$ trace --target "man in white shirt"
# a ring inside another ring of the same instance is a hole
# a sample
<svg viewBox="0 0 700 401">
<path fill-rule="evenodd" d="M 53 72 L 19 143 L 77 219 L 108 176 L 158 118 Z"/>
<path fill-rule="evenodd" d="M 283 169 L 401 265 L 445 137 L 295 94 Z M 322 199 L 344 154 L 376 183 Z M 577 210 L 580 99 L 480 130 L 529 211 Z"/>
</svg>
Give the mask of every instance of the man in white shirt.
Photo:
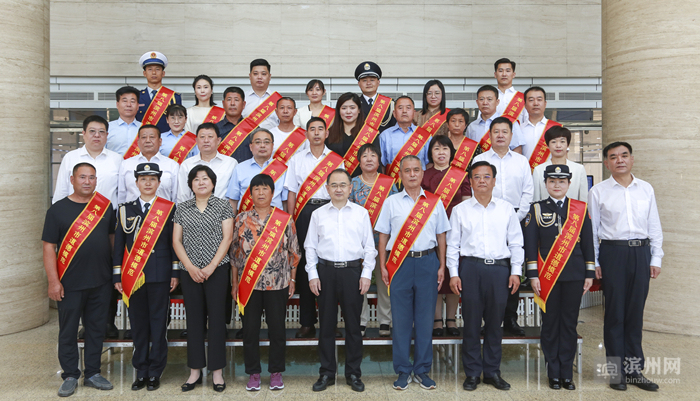
<svg viewBox="0 0 700 401">
<path fill-rule="evenodd" d="M 520 128 L 522 132 L 524 143 L 522 150 L 522 154 L 530 161 L 532 154 L 544 132 L 544 128 L 548 125 L 549 120 L 544 116 L 547 104 L 546 97 L 546 93 L 544 89 L 538 86 L 534 86 L 527 89 L 524 94 L 525 102 L 525 111 L 526 109 L 529 117 L 520 124 Z"/>
<path fill-rule="evenodd" d="M 85 145 L 66 154 L 63 158 L 59 168 L 52 201 L 53 204 L 73 193 L 73 186 L 69 183 L 73 168 L 77 163 L 86 162 L 92 164 L 96 169 L 97 182 L 96 191 L 108 198 L 116 210 L 118 203 L 118 184 L 119 170 L 122 160 L 122 156 L 106 148 L 105 145 L 108 138 L 108 122 L 97 114 L 86 118 L 83 122 L 83 129 L 82 134 Z"/>
<path fill-rule="evenodd" d="M 291 133 L 298 128 L 293 121 L 297 111 L 294 99 L 287 97 L 282 97 L 277 101 L 277 105 L 275 111 L 279 121 L 279 125 L 276 126 L 269 129 L 270 133 L 274 136 L 274 143 L 273 154 L 284 142 Z M 308 146 L 308 142 L 306 140 L 303 145 L 296 150 L 298 151 Z"/>
<path fill-rule="evenodd" d="M 134 172 L 139 164 L 144 163 L 157 163 L 162 174 L 156 195 L 170 201 L 175 201 L 177 194 L 179 165 L 171 159 L 159 153 L 159 151 L 162 141 L 158 127 L 153 125 L 142 125 L 138 132 L 138 145 L 141 152 L 137 155 L 123 161 L 119 170 L 118 193 L 118 199 L 120 204 L 139 197 L 140 191 L 134 178 Z"/>
<path fill-rule="evenodd" d="M 362 93 L 360 97 L 362 111 L 365 118 L 370 114 L 370 111 L 377 97 L 378 89 L 382 75 L 382 70 L 377 64 L 371 61 L 366 61 L 359 64 L 356 68 L 354 75 L 357 80 Z M 388 109 L 380 125 L 379 131 L 382 132 L 388 128 L 396 125 L 396 120 L 393 113 L 394 103 L 392 100 Z"/>
<path fill-rule="evenodd" d="M 498 107 L 498 114 L 502 115 L 515 95 L 519 93 L 512 85 L 513 80 L 516 75 L 515 71 L 516 67 L 516 63 L 506 58 L 501 58 L 494 63 L 494 67 L 495 71 L 494 76 L 498 82 L 498 91 L 500 103 Z M 523 110 L 517 118 L 521 123 L 528 120 L 528 114 L 527 110 Z"/>
<path fill-rule="evenodd" d="M 454 207 L 450 219 L 451 229 L 447 235 L 447 265 L 450 275 L 450 286 L 453 292 L 462 295 L 464 324 L 464 337 L 462 351 L 462 360 L 466 376 L 463 388 L 469 391 L 475 390 L 483 373 L 484 383 L 491 384 L 499 390 L 507 390 L 511 387 L 500 375 L 502 330 L 501 325 L 508 296 L 508 287 L 513 295 L 520 284 L 520 277 L 524 260 L 523 237 L 519 221 L 512 207 L 508 202 L 492 195 L 499 173 L 494 166 L 485 161 L 475 161 L 469 171 L 474 197 Z M 484 323 L 483 359 L 480 338 L 480 326 L 483 317 Z"/>
<path fill-rule="evenodd" d="M 250 70 L 249 77 L 252 89 L 245 94 L 245 107 L 242 115 L 244 118 L 251 114 L 258 106 L 274 92 L 269 90 L 269 85 L 271 78 L 271 65 L 264 59 L 255 59 L 250 64 Z M 270 129 L 278 125 L 280 121 L 276 114 L 272 114 L 258 126 L 262 128 Z"/>
<path fill-rule="evenodd" d="M 329 385 L 334 383 L 337 369 L 335 353 L 335 334 L 337 323 L 337 306 L 339 302 L 344 316 L 345 328 L 345 372 L 346 382 L 355 391 L 364 391 L 364 385 L 361 380 L 362 338 L 360 319 L 364 297 L 369 288 L 377 254 L 374 244 L 373 229 L 367 210 L 363 207 L 348 201 L 352 187 L 350 174 L 342 168 L 329 173 L 326 188 L 331 197 L 331 202 L 320 207 L 312 213 L 304 246 L 306 253 L 306 271 L 308 276 L 310 289 L 318 298 L 320 328 L 319 343 L 318 347 L 321 363 L 319 380 L 313 385 L 313 391 L 323 391 Z"/>
<path fill-rule="evenodd" d="M 513 125 L 506 117 L 498 117 L 492 121 L 490 128 L 490 135 L 492 146 L 490 150 L 475 157 L 473 162 L 486 161 L 495 166 L 498 172 L 494 185 L 493 196 L 508 201 L 515 210 L 518 221 L 522 221 L 528 213 L 533 197 L 534 185 L 528 160 L 522 155 L 514 152 L 508 148 L 512 136 L 511 129 Z M 505 314 L 504 329 L 518 336 L 524 336 L 524 331 L 517 322 L 517 308 L 519 301 L 519 290 L 508 297 L 508 303 Z"/>
<path fill-rule="evenodd" d="M 467 137 L 479 143 L 485 136 L 488 132 L 491 124 L 493 120 L 501 116 L 497 109 L 499 102 L 497 89 L 490 85 L 486 85 L 479 88 L 476 101 L 479 112 L 477 118 L 468 125 L 466 133 Z M 519 124 L 514 124 L 512 139 L 508 147 L 517 153 L 522 153 L 522 146 L 524 142 Z M 476 152 L 482 153 L 482 146 Z"/>
<path fill-rule="evenodd" d="M 214 196 L 224 199 L 227 191 L 231 176 L 238 163 L 234 158 L 228 157 L 218 152 L 218 147 L 221 141 L 217 126 L 212 123 L 202 123 L 197 130 L 197 146 L 200 151 L 200 153 L 183 161 L 179 169 L 178 176 L 178 187 L 177 204 L 195 197 L 187 183 L 188 175 L 191 169 L 197 165 L 205 165 L 211 168 L 217 177 L 217 182 L 214 191 Z"/>
<path fill-rule="evenodd" d="M 139 109 L 139 90 L 131 86 L 124 86 L 116 91 L 116 106 L 119 114 L 119 118 L 110 122 L 108 129 L 109 134 L 106 144 L 106 148 L 123 156 L 136 137 L 138 129 L 141 125 L 140 121 L 136 120 L 136 115 Z"/>
<path fill-rule="evenodd" d="M 588 196 L 589 210 L 592 223 L 595 252 L 596 278 L 602 279 L 602 288 L 605 295 L 604 340 L 608 362 L 616 365 L 619 375 L 611 378 L 610 387 L 616 390 L 626 390 L 628 384 L 634 384 L 646 391 L 656 391 L 659 386 L 641 375 L 645 365 L 642 343 L 643 313 L 651 278 L 657 278 L 661 271 L 661 263 L 664 253 L 662 249 L 663 235 L 653 188 L 649 183 L 635 177 L 631 172 L 634 161 L 631 144 L 624 142 L 613 142 L 603 149 L 604 164 L 611 174 L 610 178 L 594 186 Z"/>
</svg>

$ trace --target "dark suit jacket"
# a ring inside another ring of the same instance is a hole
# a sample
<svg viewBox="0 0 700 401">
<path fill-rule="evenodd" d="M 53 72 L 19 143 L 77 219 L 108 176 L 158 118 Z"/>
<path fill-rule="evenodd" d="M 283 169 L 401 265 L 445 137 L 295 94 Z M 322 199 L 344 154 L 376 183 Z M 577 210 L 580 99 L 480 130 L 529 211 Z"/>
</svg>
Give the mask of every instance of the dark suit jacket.
<svg viewBox="0 0 700 401">
<path fill-rule="evenodd" d="M 178 259 L 173 249 L 172 244 L 173 218 L 175 209 L 174 207 L 171 212 L 167 217 L 167 221 L 159 238 L 144 268 L 144 272 L 147 283 L 158 282 L 169 282 L 172 277 L 179 278 L 180 271 L 176 266 Z M 134 239 L 139 231 L 135 229 L 129 234 L 125 233 L 122 223 L 122 212 L 129 227 L 139 215 L 142 225 L 145 215 L 141 209 L 141 205 L 138 199 L 137 200 L 121 204 L 117 211 L 117 226 L 115 231 L 114 250 L 113 260 L 114 268 L 120 270 L 123 263 L 125 249 L 129 252 L 133 245 Z M 117 274 L 113 274 L 113 283 L 121 282 L 121 273 Z"/>
<path fill-rule="evenodd" d="M 383 132 L 386 129 L 395 125 L 396 125 L 396 120 L 393 115 L 394 103 L 392 99 L 389 109 L 385 115 L 380 127 L 379 132 Z M 360 94 L 361 106 L 365 119 L 368 115 L 371 109 L 369 103 L 367 102 L 362 94 Z"/>
<path fill-rule="evenodd" d="M 136 118 L 138 121 L 142 121 L 144 115 L 151 103 L 151 98 L 149 92 L 149 88 L 145 88 L 140 92 L 139 101 L 139 109 Z M 163 114 L 157 124 L 155 124 L 159 129 L 161 133 L 166 132 L 170 130 L 165 114 Z M 182 104 L 181 99 L 181 95 L 176 92 L 169 104 Z"/>
<path fill-rule="evenodd" d="M 561 211 L 557 205 L 549 198 L 532 204 L 529 213 L 524 220 L 524 232 L 525 254 L 527 267 L 526 274 L 527 278 L 538 278 L 537 263 L 539 253 L 544 261 L 547 257 L 549 252 L 559 233 L 558 220 L 563 226 L 566 222 L 568 210 L 569 198 L 567 197 Z M 586 212 L 582 229 L 571 256 L 564 267 L 558 279 L 562 281 L 571 281 L 582 280 L 595 277 L 594 256 L 594 247 L 591 220 Z M 539 219 L 535 205 L 539 205 Z M 541 223 L 548 226 L 544 228 Z M 555 223 L 549 225 L 550 221 Z"/>
</svg>

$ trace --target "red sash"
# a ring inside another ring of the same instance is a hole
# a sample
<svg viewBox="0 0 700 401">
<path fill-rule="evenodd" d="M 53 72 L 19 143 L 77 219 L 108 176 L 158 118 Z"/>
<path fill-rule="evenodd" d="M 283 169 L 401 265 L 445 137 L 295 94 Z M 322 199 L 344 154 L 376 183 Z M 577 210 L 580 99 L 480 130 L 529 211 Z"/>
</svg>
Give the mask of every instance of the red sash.
<svg viewBox="0 0 700 401">
<path fill-rule="evenodd" d="M 329 128 L 332 124 L 334 120 L 335 114 L 335 109 L 324 105 L 324 106 L 319 115 L 319 117 L 323 119 L 326 123 L 326 127 Z"/>
<path fill-rule="evenodd" d="M 451 164 L 451 165 L 466 171 L 477 149 L 478 145 L 476 141 L 469 139 L 471 138 L 464 137 L 456 151 L 455 156 Z"/>
<path fill-rule="evenodd" d="M 157 125 L 164 114 L 169 104 L 175 95 L 174 91 L 163 86 L 160 87 L 143 116 L 142 121 L 142 125 Z M 140 150 L 138 147 L 138 134 L 126 152 L 123 157 L 125 160 L 139 154 Z"/>
<path fill-rule="evenodd" d="M 451 109 L 446 109 L 444 113 L 437 114 L 433 116 L 425 122 L 422 126 L 426 131 L 432 135 L 440 129 L 442 125 L 446 122 L 446 118 L 447 114 Z"/>
<path fill-rule="evenodd" d="M 276 159 L 281 161 L 286 164 L 289 160 L 302 145 L 306 139 L 305 135 L 305 131 L 302 127 L 298 127 L 288 135 L 288 136 L 278 148 L 273 157 Z"/>
<path fill-rule="evenodd" d="M 431 137 L 431 135 L 424 127 L 418 127 L 396 155 L 389 169 L 389 175 L 393 178 L 398 179 L 400 168 L 400 162 L 403 157 L 410 155 L 417 155 Z"/>
<path fill-rule="evenodd" d="M 239 311 L 243 316 L 245 307 L 262 273 L 266 267 L 271 257 L 276 251 L 284 235 L 284 231 L 292 216 L 277 208 L 273 208 L 272 212 L 261 234 L 247 258 L 239 283 L 237 301 L 239 307 Z"/>
<path fill-rule="evenodd" d="M 376 99 L 362 127 L 353 142 L 344 156 L 346 169 L 351 175 L 359 164 L 359 160 L 357 156 L 358 151 L 361 146 L 367 143 L 373 143 L 379 133 L 379 128 L 391 104 L 391 99 L 385 96 L 378 94 Z"/>
<path fill-rule="evenodd" d="M 188 131 L 178 140 L 172 149 L 168 157 L 180 164 L 185 160 L 187 156 L 192 150 L 196 144 L 196 135 Z"/>
<path fill-rule="evenodd" d="M 541 287 L 540 296 L 535 295 L 535 301 L 546 314 L 546 304 L 549 294 L 556 283 L 560 274 L 570 257 L 578 240 L 584 221 L 585 216 L 587 212 L 587 203 L 569 198 L 567 219 L 563 226 L 559 235 L 552 246 L 545 261 L 544 262 L 538 252 L 538 271 Z"/>
<path fill-rule="evenodd" d="M 72 260 L 80 247 L 98 224 L 107 211 L 113 212 L 109 207 L 110 203 L 109 199 L 97 192 L 95 192 L 83 210 L 74 221 L 63 239 L 57 254 L 57 270 L 59 281 L 63 277 Z"/>
<path fill-rule="evenodd" d="M 301 211 L 316 192 L 324 185 L 329 174 L 334 170 L 340 167 L 343 161 L 342 157 L 332 151 L 317 164 L 302 184 L 297 195 L 293 219 L 296 221 Z"/>
<path fill-rule="evenodd" d="M 218 152 L 227 156 L 231 156 L 247 136 L 275 111 L 277 101 L 282 97 L 279 93 L 275 92 L 265 100 L 247 117 L 232 129 L 221 142 L 218 148 Z"/>
<path fill-rule="evenodd" d="M 122 265 L 122 272 L 121 276 L 123 292 L 122 297 L 124 303 L 128 308 L 130 296 L 145 283 L 145 277 L 143 270 L 152 253 L 152 251 L 167 222 L 168 217 L 174 207 L 174 203 L 163 198 L 157 197 L 150 208 L 143 220 L 140 229 L 135 237 L 131 251 L 127 253 L 127 249 L 125 246 L 125 254 Z"/>
<path fill-rule="evenodd" d="M 371 188 L 364 206 L 368 211 L 373 228 L 375 225 L 383 205 L 390 193 L 395 180 L 387 175 L 379 174 Z"/>
<path fill-rule="evenodd" d="M 215 124 L 221 121 L 225 115 L 225 111 L 223 108 L 216 106 L 212 106 L 209 111 L 207 115 L 204 119 L 202 123 L 213 123 Z"/>
<path fill-rule="evenodd" d="M 455 166 L 450 166 L 448 170 L 436 189 L 435 194 L 439 196 L 443 203 L 446 210 L 460 188 L 467 175 L 467 171 Z"/>
<path fill-rule="evenodd" d="M 288 167 L 285 163 L 275 158 L 270 163 L 266 168 L 261 171 L 261 174 L 266 174 L 271 177 L 276 184 L 274 185 L 280 185 L 276 183 L 284 174 Z M 253 206 L 253 202 L 252 197 L 250 191 L 250 185 L 245 191 L 241 198 L 239 202 L 239 211 L 241 212 L 251 210 Z"/>
<path fill-rule="evenodd" d="M 419 236 L 430 217 L 434 209 L 440 200 L 439 197 L 425 190 L 425 198 L 419 197 L 413 208 L 408 215 L 399 232 L 395 240 L 387 261 L 386 266 L 389 276 L 389 282 L 388 293 L 390 293 L 390 286 L 394 276 L 400 267 L 414 243 Z"/>
<path fill-rule="evenodd" d="M 524 109 L 524 95 L 520 92 L 516 92 L 501 116 L 509 119 L 515 125 L 518 118 Z M 488 151 L 491 147 L 491 142 L 489 134 L 490 130 L 488 129 L 480 141 L 479 144 L 482 150 L 482 153 Z"/>
<path fill-rule="evenodd" d="M 555 126 L 561 126 L 562 124 L 557 122 L 553 120 L 548 120 L 536 145 L 529 160 L 529 164 L 533 170 L 537 165 L 541 164 L 546 161 L 551 153 L 545 141 L 545 134 L 547 130 Z"/>
</svg>

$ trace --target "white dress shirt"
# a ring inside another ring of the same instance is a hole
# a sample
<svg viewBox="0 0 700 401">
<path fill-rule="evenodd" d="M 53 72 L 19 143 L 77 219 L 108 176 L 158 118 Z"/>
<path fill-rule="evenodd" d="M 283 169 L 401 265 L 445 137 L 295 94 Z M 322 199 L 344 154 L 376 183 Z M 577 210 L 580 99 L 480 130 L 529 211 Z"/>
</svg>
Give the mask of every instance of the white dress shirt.
<svg viewBox="0 0 700 401">
<path fill-rule="evenodd" d="M 473 163 L 484 160 L 488 162 L 496 167 L 497 173 L 495 178 L 496 182 L 492 196 L 508 201 L 513 207 L 518 209 L 517 214 L 518 220 L 522 220 L 528 213 L 533 197 L 533 180 L 528 160 L 522 155 L 509 150 L 503 158 L 499 157 L 492 148 L 490 150 L 475 157 Z"/>
<path fill-rule="evenodd" d="M 499 104 L 497 107 L 497 114 L 502 115 L 508 105 L 514 96 L 517 92 L 513 86 L 512 86 L 504 92 L 497 88 L 499 95 Z M 527 111 L 524 107 L 521 113 L 517 119 L 522 123 L 528 120 L 529 116 Z"/>
<path fill-rule="evenodd" d="M 128 201 L 131 201 L 140 196 L 140 191 L 136 185 L 136 180 L 134 173 L 138 164 L 145 163 L 157 163 L 162 173 L 159 187 L 156 192 L 156 195 L 170 201 L 176 201 L 178 182 L 178 173 L 179 167 L 178 163 L 169 158 L 158 153 L 152 157 L 150 161 L 141 153 L 123 161 L 119 170 L 118 193 L 118 201 L 120 204 Z"/>
<path fill-rule="evenodd" d="M 135 119 L 129 124 L 119 118 L 110 122 L 109 121 L 107 141 L 105 147 L 110 150 L 115 152 L 122 156 L 124 155 L 133 142 L 137 135 L 140 127 L 142 123 Z"/>
<path fill-rule="evenodd" d="M 653 188 L 649 183 L 633 176 L 633 182 L 626 188 L 621 185 L 612 177 L 592 187 L 588 197 L 589 211 L 592 223 L 595 253 L 595 265 L 600 266 L 598 259 L 599 253 L 599 240 L 611 240 L 650 239 L 651 253 L 651 265 L 661 267 L 661 261 L 664 254 L 662 249 L 663 235 Z"/>
<path fill-rule="evenodd" d="M 394 242 L 409 214 L 412 210 L 415 204 L 414 200 L 410 197 L 405 190 L 396 194 L 389 196 L 385 202 L 375 225 L 375 230 L 384 234 L 390 234 L 390 238 L 385 249 L 389 251 L 392 249 Z M 436 235 L 444 233 L 450 229 L 449 221 L 442 202 L 438 202 L 420 234 L 409 250 L 419 252 L 437 247 L 437 239 Z M 425 192 L 422 188 L 420 191 L 419 200 L 425 196 Z"/>
<path fill-rule="evenodd" d="M 234 158 L 226 156 L 217 152 L 216 156 L 209 162 L 203 161 L 200 154 L 194 156 L 184 160 L 179 169 L 178 176 L 178 181 L 177 202 L 178 204 L 194 197 L 194 195 L 188 184 L 188 175 L 192 168 L 197 165 L 205 165 L 211 168 L 217 177 L 216 186 L 214 190 L 214 196 L 224 199 L 227 191 L 231 176 L 238 163 Z"/>
<path fill-rule="evenodd" d="M 331 202 L 320 207 L 312 213 L 307 234 L 304 245 L 307 263 L 305 267 L 309 281 L 318 278 L 317 265 L 319 258 L 334 262 L 343 262 L 363 259 L 361 277 L 371 279 L 377 253 L 374 244 L 373 230 L 368 211 L 363 207 L 348 201 L 341 209 L 337 209 Z"/>
<path fill-rule="evenodd" d="M 480 114 L 478 115 L 476 119 L 469 124 L 466 131 L 466 136 L 471 139 L 479 143 L 483 137 L 490 129 L 491 122 L 501 114 L 496 113 L 486 120 L 483 120 Z M 520 146 L 525 144 L 520 124 L 516 123 L 513 124 L 511 141 L 508 147 L 512 150 Z"/>
<path fill-rule="evenodd" d="M 292 132 L 298 128 L 298 126 L 295 126 L 292 131 L 288 132 L 281 131 L 278 125 L 269 129 L 272 134 L 274 139 L 273 150 L 273 156 L 277 150 L 284 142 Z M 294 153 L 296 153 L 302 150 L 309 148 L 309 140 L 305 140 L 297 149 Z"/>
<path fill-rule="evenodd" d="M 140 193 L 138 199 L 139 200 L 142 212 L 144 213 L 146 212 L 146 208 L 145 206 L 147 202 L 149 205 L 149 211 L 151 206 L 152 207 L 154 202 L 157 197 L 157 196 L 147 201 L 145 201 L 140 197 Z"/>
<path fill-rule="evenodd" d="M 523 154 L 529 161 L 533 152 L 543 133 L 545 127 L 549 120 L 543 117 L 540 121 L 535 124 L 532 124 L 529 119 L 523 122 L 520 127 L 522 134 L 524 143 L 522 148 Z M 551 158 L 551 153 L 548 158 Z"/>
<path fill-rule="evenodd" d="M 187 120 L 185 124 L 184 131 L 188 132 L 196 133 L 197 128 L 201 125 L 206 117 L 209 113 L 213 106 L 192 106 L 187 109 Z M 220 121 L 216 121 L 217 124 Z"/>
<path fill-rule="evenodd" d="M 77 163 L 86 162 L 91 164 L 95 167 L 97 180 L 96 191 L 109 199 L 112 203 L 113 208 L 117 209 L 118 201 L 118 181 L 120 165 L 123 159 L 121 155 L 105 148 L 102 151 L 97 157 L 93 159 L 88 152 L 84 146 L 69 152 L 62 158 L 58 173 L 52 203 L 55 203 L 74 192 L 73 186 L 69 183 L 73 168 Z"/>
<path fill-rule="evenodd" d="M 258 96 L 253 89 L 248 91 L 245 95 L 245 99 L 246 105 L 242 113 L 242 117 L 246 117 L 252 113 L 258 106 L 274 92 L 268 88 L 262 97 Z M 278 116 L 273 111 L 270 116 L 259 125 L 259 128 L 263 128 L 270 129 L 273 127 L 278 126 L 280 122 Z"/>
<path fill-rule="evenodd" d="M 510 258 L 511 268 L 511 275 L 521 275 L 524 258 L 524 240 L 519 221 L 510 203 L 493 196 L 487 207 L 482 206 L 474 196 L 453 208 L 450 220 L 451 229 L 447 234 L 447 242 L 446 265 L 450 273 L 450 277 L 458 276 L 459 260 L 460 256 L 467 256 L 485 259 L 505 259 Z"/>
<path fill-rule="evenodd" d="M 566 163 L 572 176 L 569 188 L 566 194 L 567 197 L 585 202 L 588 202 L 588 183 L 587 174 L 584 166 L 580 164 L 567 159 Z M 546 167 L 552 164 L 551 159 L 535 167 L 533 171 L 533 203 L 545 199 L 549 196 L 544 179 L 544 174 Z"/>
<path fill-rule="evenodd" d="M 309 148 L 299 151 L 289 160 L 287 173 L 285 179 L 284 187 L 290 192 L 294 192 L 298 196 L 300 187 L 306 179 L 311 173 L 319 162 L 325 158 L 331 151 L 331 150 L 324 146 L 323 152 L 319 158 L 315 157 Z M 324 184 L 315 193 L 310 199 L 322 199 L 329 200 L 330 196 L 327 191 Z M 344 169 L 344 162 L 338 168 Z"/>
</svg>

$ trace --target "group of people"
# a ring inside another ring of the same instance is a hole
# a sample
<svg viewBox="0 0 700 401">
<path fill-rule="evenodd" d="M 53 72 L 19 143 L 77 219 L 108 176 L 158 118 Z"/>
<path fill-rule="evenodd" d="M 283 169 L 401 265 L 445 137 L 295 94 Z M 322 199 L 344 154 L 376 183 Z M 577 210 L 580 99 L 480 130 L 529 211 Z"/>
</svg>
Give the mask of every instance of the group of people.
<svg viewBox="0 0 700 401">
<path fill-rule="evenodd" d="M 59 397 L 74 394 L 79 378 L 77 339 L 81 319 L 85 342 L 84 385 L 108 391 L 113 385 L 99 373 L 102 342 L 111 329 L 118 297 L 128 306 L 136 377 L 131 390 L 157 390 L 168 358 L 166 334 L 170 293 L 182 290 L 187 318 L 187 363 L 191 371 L 181 391 L 190 391 L 202 382 L 202 368 L 212 370 L 214 391 L 224 391 L 226 327 L 235 300 L 241 316 L 247 391 L 261 390 L 259 339 L 263 310 L 268 329 L 270 389 L 284 389 L 286 304 L 295 293 L 299 293 L 299 338 L 319 338 L 320 368 L 313 390 L 322 391 L 335 382 L 338 304 L 343 312 L 346 350 L 345 381 L 355 391 L 365 390 L 361 377 L 362 341 L 370 317 L 366 295 L 375 277 L 379 336 L 392 337 L 395 389 L 405 390 L 413 380 L 427 390 L 437 386 L 430 376 L 433 336 L 459 336 L 454 317 L 461 298 L 464 323 L 462 357 L 465 373 L 464 390 L 475 390 L 481 381 L 504 391 L 511 388 L 500 373 L 502 330 L 525 336 L 517 321 L 518 292 L 525 275 L 544 314 L 540 337 L 551 389 L 575 389 L 572 374 L 579 304 L 595 278 L 601 279 L 605 298 L 605 347 L 622 378 L 610 386 L 623 391 L 629 382 L 649 391 L 659 387 L 643 376 L 642 316 L 650 279 L 660 274 L 662 234 L 652 186 L 632 175 L 632 145 L 616 141 L 603 149 L 604 162 L 612 176 L 589 191 L 584 167 L 566 159 L 572 132 L 545 116 L 546 91 L 534 86 L 521 93 L 512 87 L 516 63 L 503 58 L 494 63 L 497 87 L 486 85 L 477 90 L 478 116 L 471 122 L 467 110 L 446 108 L 445 88 L 438 79 L 426 82 L 420 111 L 408 95 L 392 99 L 379 93 L 382 71 L 375 62 L 361 62 L 354 73 L 362 94 L 342 93 L 334 109 L 324 104 L 324 82 L 314 79 L 306 87 L 310 105 L 297 109 L 295 101 L 270 90 L 271 66 L 262 58 L 250 62 L 250 91 L 230 86 L 223 91 L 222 109 L 213 103 L 214 81 L 202 74 L 193 80 L 197 105 L 184 109 L 179 94 L 162 85 L 168 58 L 158 52 L 147 52 L 139 60 L 149 86 L 142 91 L 126 86 L 115 92 L 119 119 L 109 122 L 97 115 L 83 120 L 84 146 L 66 154 L 61 162 L 52 205 L 48 210 L 42 238 L 50 298 L 57 301 L 59 316 L 59 360 L 63 371 Z"/>
</svg>

